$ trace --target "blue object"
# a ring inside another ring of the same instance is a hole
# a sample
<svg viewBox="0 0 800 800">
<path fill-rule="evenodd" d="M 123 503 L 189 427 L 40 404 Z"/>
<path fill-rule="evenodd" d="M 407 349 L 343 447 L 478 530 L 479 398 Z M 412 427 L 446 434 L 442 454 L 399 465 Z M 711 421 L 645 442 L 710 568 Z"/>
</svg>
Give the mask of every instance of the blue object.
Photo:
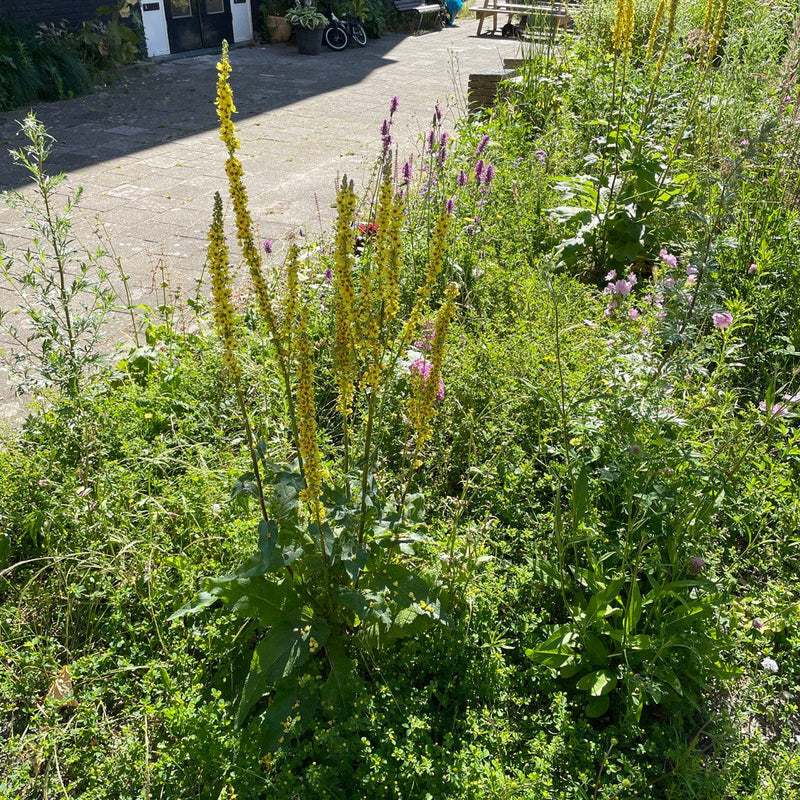
<svg viewBox="0 0 800 800">
<path fill-rule="evenodd" d="M 446 0 L 446 8 L 448 15 L 448 25 L 453 25 L 455 19 L 463 7 L 463 3 L 462 0 Z"/>
</svg>

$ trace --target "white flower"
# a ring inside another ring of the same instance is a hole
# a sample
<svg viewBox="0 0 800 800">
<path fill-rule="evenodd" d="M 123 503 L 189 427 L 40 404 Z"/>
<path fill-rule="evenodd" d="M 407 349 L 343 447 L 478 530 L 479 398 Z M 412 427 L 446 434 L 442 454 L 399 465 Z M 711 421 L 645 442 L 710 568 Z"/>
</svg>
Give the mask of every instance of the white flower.
<svg viewBox="0 0 800 800">
<path fill-rule="evenodd" d="M 779 669 L 778 663 L 773 659 L 769 657 L 765 657 L 761 662 L 760 666 L 763 669 L 774 674 L 778 673 Z"/>
</svg>

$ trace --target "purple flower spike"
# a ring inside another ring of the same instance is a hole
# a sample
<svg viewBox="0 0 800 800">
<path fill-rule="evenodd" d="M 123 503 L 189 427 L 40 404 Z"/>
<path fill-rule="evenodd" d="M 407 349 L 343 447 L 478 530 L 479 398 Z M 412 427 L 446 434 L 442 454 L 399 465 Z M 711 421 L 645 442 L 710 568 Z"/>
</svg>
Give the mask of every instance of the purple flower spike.
<svg viewBox="0 0 800 800">
<path fill-rule="evenodd" d="M 273 242 L 266 238 L 263 242 L 263 248 L 266 254 L 270 254 L 273 253 Z"/>
<path fill-rule="evenodd" d="M 476 156 L 480 156 L 485 150 L 489 143 L 490 139 L 489 135 L 485 133 L 482 137 L 476 149 Z"/>
<path fill-rule="evenodd" d="M 399 106 L 399 97 L 395 95 L 391 97 L 390 101 L 389 108 L 390 115 L 392 115 L 398 110 Z"/>
<path fill-rule="evenodd" d="M 535 151 L 534 155 L 537 157 L 543 167 L 546 161 L 547 156 L 547 152 L 543 148 Z"/>
<path fill-rule="evenodd" d="M 448 215 L 452 215 L 454 211 L 455 206 L 455 202 L 454 198 L 448 198 L 446 205 L 446 210 Z"/>
<path fill-rule="evenodd" d="M 384 119 L 381 126 L 381 135 L 385 137 L 390 134 L 390 124 L 391 126 L 390 120 Z"/>
<path fill-rule="evenodd" d="M 434 130 L 429 130 L 426 136 L 426 141 L 428 149 L 432 152 L 436 139 L 436 135 Z"/>
<path fill-rule="evenodd" d="M 410 181 L 412 176 L 413 169 L 411 161 L 406 161 L 403 165 L 401 174 L 404 181 Z"/>
<path fill-rule="evenodd" d="M 323 278 L 325 284 L 333 284 L 333 270 L 330 268 L 326 268 Z"/>
<path fill-rule="evenodd" d="M 443 113 L 438 104 L 435 107 L 435 124 L 441 124 L 443 117 Z"/>
<path fill-rule="evenodd" d="M 447 143 L 449 138 L 449 134 L 445 131 L 441 133 L 440 142 L 440 146 L 443 148 L 447 146 Z"/>
<path fill-rule="evenodd" d="M 465 172 L 462 169 L 459 173 L 457 180 L 457 184 L 460 186 L 464 186 L 468 183 L 468 178 Z"/>
<path fill-rule="evenodd" d="M 486 168 L 484 176 L 484 183 L 487 187 L 491 185 L 493 181 L 495 174 L 495 170 L 494 165 L 490 164 Z"/>
<path fill-rule="evenodd" d="M 480 158 L 475 165 L 474 172 L 476 181 L 480 183 L 484 170 L 485 166 L 485 162 Z"/>
</svg>

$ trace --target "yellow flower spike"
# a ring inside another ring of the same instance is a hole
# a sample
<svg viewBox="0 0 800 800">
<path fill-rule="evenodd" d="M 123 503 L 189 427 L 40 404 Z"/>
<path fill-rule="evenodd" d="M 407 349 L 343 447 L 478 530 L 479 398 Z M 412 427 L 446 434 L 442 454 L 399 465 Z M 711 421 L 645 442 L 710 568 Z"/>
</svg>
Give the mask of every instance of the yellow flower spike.
<svg viewBox="0 0 800 800">
<path fill-rule="evenodd" d="M 237 111 L 233 102 L 233 95 L 229 80 L 231 69 L 228 52 L 228 42 L 223 40 L 221 60 L 217 65 L 218 76 L 217 85 L 217 98 L 215 103 L 220 124 L 220 138 L 226 146 L 230 155 L 239 147 L 239 142 L 235 134 L 232 116 Z"/>
<path fill-rule="evenodd" d="M 446 340 L 450 322 L 455 310 L 455 299 L 459 293 L 456 284 L 450 284 L 446 291 L 446 299 L 436 316 L 430 360 L 419 365 L 416 369 L 412 368 L 411 382 L 412 386 L 412 393 L 407 404 L 407 415 L 416 433 L 415 457 L 412 466 L 416 469 L 421 463 L 419 457 L 425 445 L 433 433 L 432 421 L 434 414 L 436 398 L 439 392 L 445 353 Z"/>
<path fill-rule="evenodd" d="M 232 285 L 227 246 L 225 240 L 222 211 L 222 201 L 218 191 L 214 197 L 214 206 L 212 220 L 208 235 L 207 264 L 211 277 L 212 311 L 215 330 L 223 345 L 223 361 L 233 380 L 237 382 L 241 375 L 241 369 L 236 356 L 237 323 L 232 301 Z"/>
<path fill-rule="evenodd" d="M 706 65 L 711 66 L 714 62 L 723 33 L 727 18 L 728 6 L 728 0 L 720 0 L 719 4 L 717 8 L 713 27 L 709 41 Z"/>
<path fill-rule="evenodd" d="M 287 280 L 284 305 L 284 314 L 282 334 L 286 353 L 289 358 L 292 354 L 292 333 L 298 306 L 299 280 L 299 248 L 295 245 L 291 245 L 287 254 Z"/>
<path fill-rule="evenodd" d="M 617 0 L 616 7 L 615 23 L 613 33 L 613 44 L 615 52 L 624 57 L 630 55 L 632 38 L 634 26 L 634 17 L 635 13 L 634 0 Z"/>
<path fill-rule="evenodd" d="M 335 338 L 333 358 L 338 390 L 337 408 L 345 418 L 351 413 L 354 394 L 355 358 L 353 338 L 355 295 L 352 272 L 353 265 L 355 212 L 356 200 L 352 182 L 348 183 L 346 175 L 337 194 L 337 213 L 335 240 L 335 251 L 333 271 Z"/>
<path fill-rule="evenodd" d="M 444 212 L 438 218 L 435 224 L 430 247 L 430 253 L 423 282 L 417 291 L 417 300 L 403 328 L 395 349 L 400 349 L 411 341 L 421 321 L 424 307 L 431 295 L 437 280 L 444 267 L 448 241 L 448 236 L 452 221 L 452 215 Z"/>
<path fill-rule="evenodd" d="M 666 0 L 659 0 L 654 19 L 651 28 L 648 39 L 646 51 L 646 60 L 650 60 L 654 54 L 655 44 L 666 8 Z"/>
<path fill-rule="evenodd" d="M 237 238 L 250 275 L 259 312 L 265 320 L 275 342 L 279 355 L 283 357 L 283 349 L 268 287 L 262 273 L 262 259 L 260 250 L 254 243 L 252 230 L 253 226 L 248 206 L 248 195 L 244 183 L 244 173 L 241 163 L 234 154 L 239 147 L 239 141 L 235 135 L 231 116 L 235 111 L 232 89 L 229 80 L 231 71 L 227 43 L 224 41 L 221 59 L 217 66 L 218 73 L 216 106 L 220 123 L 220 137 L 227 147 L 229 155 L 225 165 L 236 222 Z"/>
<path fill-rule="evenodd" d="M 319 522 L 323 516 L 323 510 L 320 502 L 322 481 L 321 460 L 317 438 L 316 413 L 313 386 L 313 346 L 308 333 L 309 309 L 305 304 L 300 311 L 295 334 L 297 361 L 297 412 L 299 447 L 304 466 L 305 487 L 300 493 L 301 498 L 306 504 L 312 517 Z"/>
</svg>

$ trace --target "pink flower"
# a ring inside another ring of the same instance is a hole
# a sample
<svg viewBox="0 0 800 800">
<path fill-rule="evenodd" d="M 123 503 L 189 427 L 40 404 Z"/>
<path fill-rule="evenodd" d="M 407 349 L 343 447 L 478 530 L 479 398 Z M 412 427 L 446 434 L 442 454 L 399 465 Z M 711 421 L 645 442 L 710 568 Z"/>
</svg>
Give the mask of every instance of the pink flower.
<svg viewBox="0 0 800 800">
<path fill-rule="evenodd" d="M 783 417 L 788 411 L 787 407 L 776 402 L 769 410 L 770 417 Z M 767 412 L 767 407 L 766 400 L 762 400 L 759 404 L 758 409 L 763 412 Z"/>
<path fill-rule="evenodd" d="M 591 329 L 596 329 L 597 327 L 597 323 L 593 321 L 588 319 L 584 319 L 583 321 L 585 325 Z"/>
<path fill-rule="evenodd" d="M 796 403 L 800 402 L 800 390 L 793 395 L 789 394 L 784 394 L 784 398 L 787 402 L 792 403 Z"/>
<path fill-rule="evenodd" d="M 266 254 L 271 254 L 273 251 L 273 242 L 266 238 L 263 242 L 263 248 Z"/>
<path fill-rule="evenodd" d="M 700 574 L 702 570 L 705 565 L 705 561 L 701 557 L 695 556 L 689 560 L 688 570 L 692 575 L 696 576 Z"/>
<path fill-rule="evenodd" d="M 417 374 L 421 375 L 424 380 L 428 379 L 432 367 L 432 363 L 426 359 L 420 358 L 414 361 L 410 366 L 410 372 L 412 373 L 416 372 Z"/>
<path fill-rule="evenodd" d="M 623 279 L 619 279 L 613 283 L 612 288 L 613 293 L 623 296 L 629 294 L 633 286 L 633 284 Z"/>
<path fill-rule="evenodd" d="M 665 288 L 673 288 L 676 284 L 675 278 L 669 277 L 664 280 L 663 284 Z"/>
<path fill-rule="evenodd" d="M 628 315 L 631 320 L 635 320 L 640 316 L 640 312 L 635 308 L 630 308 L 628 312 Z"/>
<path fill-rule="evenodd" d="M 666 249 L 662 248 L 659 253 L 659 257 L 663 263 L 673 268 L 677 267 L 677 257 L 674 255 L 669 253 Z"/>
<path fill-rule="evenodd" d="M 733 318 L 731 313 L 727 312 L 720 313 L 713 313 L 712 316 L 714 326 L 719 329 L 724 329 L 731 325 Z"/>
<path fill-rule="evenodd" d="M 392 115 L 398 110 L 399 106 L 399 97 L 395 95 L 391 97 L 389 107 L 390 115 Z"/>
<path fill-rule="evenodd" d="M 616 279 L 617 274 L 615 269 L 613 269 L 609 271 L 609 272 L 605 277 L 606 282 L 607 281 L 612 281 Z"/>
<path fill-rule="evenodd" d="M 749 275 L 753 275 L 757 273 L 758 268 L 756 263 L 751 263 L 748 269 L 748 273 Z"/>
</svg>

